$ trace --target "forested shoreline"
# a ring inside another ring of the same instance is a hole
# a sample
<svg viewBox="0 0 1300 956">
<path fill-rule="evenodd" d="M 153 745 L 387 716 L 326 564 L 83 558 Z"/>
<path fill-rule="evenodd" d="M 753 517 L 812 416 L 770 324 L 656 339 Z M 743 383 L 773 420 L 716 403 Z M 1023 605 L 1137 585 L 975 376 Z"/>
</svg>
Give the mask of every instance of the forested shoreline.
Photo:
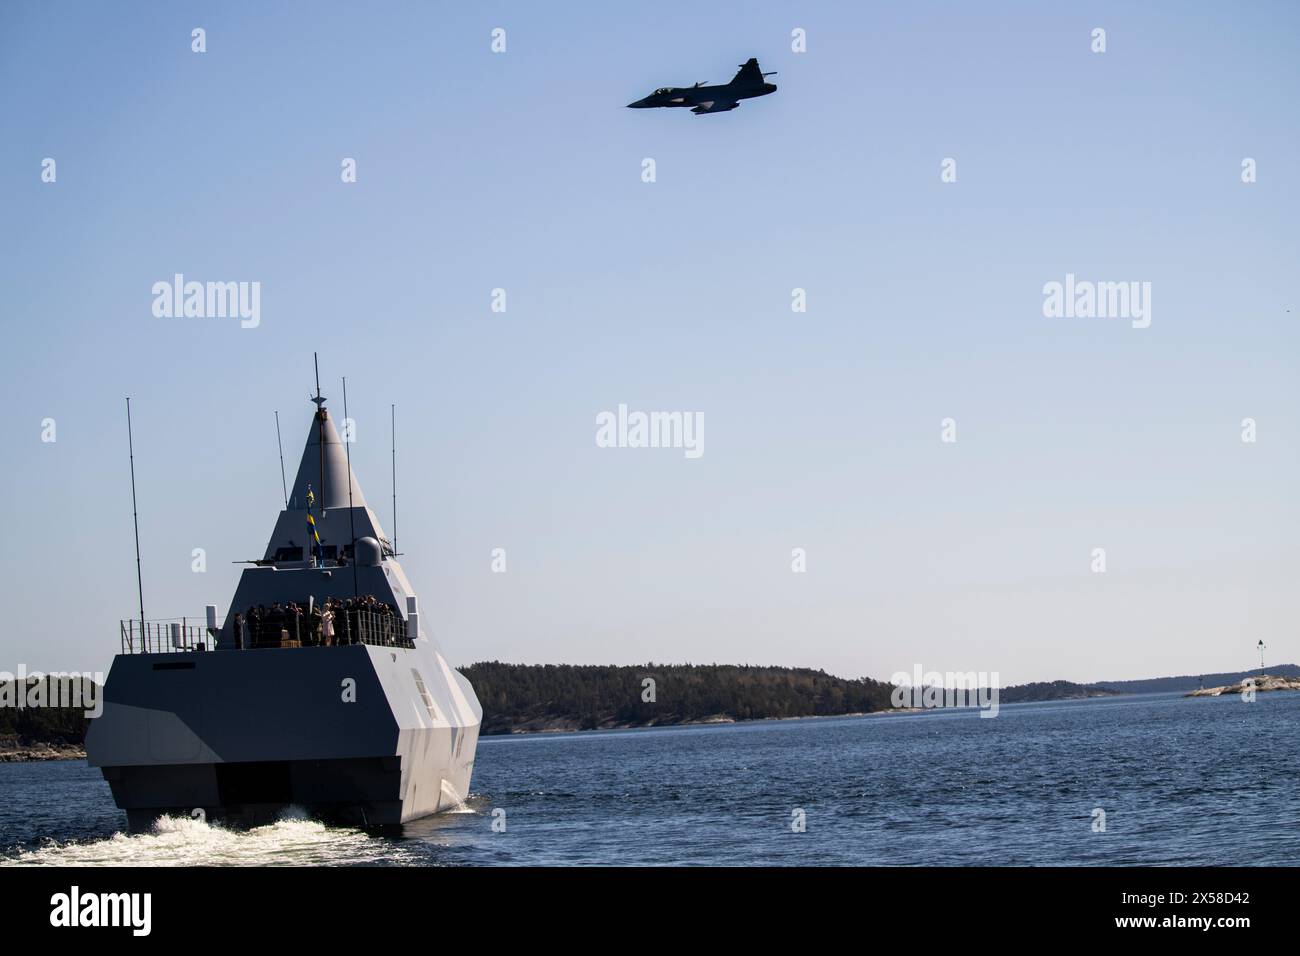
<svg viewBox="0 0 1300 956">
<path fill-rule="evenodd" d="M 848 679 L 810 668 L 721 664 L 569 665 L 528 665 L 487 661 L 459 669 L 472 683 L 483 708 L 482 735 L 555 731 L 571 731 L 716 722 L 839 716 L 893 711 L 892 684 L 867 678 Z M 49 705 L 55 700 L 47 694 L 39 706 L 0 706 L 0 759 L 43 759 L 79 755 L 88 724 L 82 707 Z M 1114 688 L 1055 680 L 1001 688 L 998 694 L 1001 704 L 1082 698 L 1120 693 Z M 13 682 L 0 686 L 0 701 L 16 697 Z M 85 700 L 98 700 L 98 688 L 85 688 Z M 33 699 L 30 687 L 24 700 Z"/>
<path fill-rule="evenodd" d="M 540 730 L 582 730 L 637 726 L 658 726 L 714 720 L 751 720 L 864 713 L 890 709 L 891 685 L 869 679 L 849 680 L 811 669 L 736 665 L 518 665 L 494 661 L 477 663 L 461 670 L 475 688 L 484 710 L 483 735 Z"/>
</svg>

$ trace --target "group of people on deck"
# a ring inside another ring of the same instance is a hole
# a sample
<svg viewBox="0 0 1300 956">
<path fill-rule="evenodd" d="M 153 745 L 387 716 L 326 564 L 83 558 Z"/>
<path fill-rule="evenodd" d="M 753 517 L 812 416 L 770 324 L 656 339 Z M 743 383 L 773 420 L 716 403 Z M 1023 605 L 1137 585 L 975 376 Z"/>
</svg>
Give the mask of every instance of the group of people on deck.
<svg viewBox="0 0 1300 956">
<path fill-rule="evenodd" d="M 406 643 L 405 622 L 395 608 L 371 595 L 348 599 L 328 598 L 322 603 L 313 603 L 310 609 L 294 602 L 257 605 L 234 617 L 233 634 L 235 649 L 263 647 L 340 646 L 361 643 L 402 644 Z"/>
</svg>

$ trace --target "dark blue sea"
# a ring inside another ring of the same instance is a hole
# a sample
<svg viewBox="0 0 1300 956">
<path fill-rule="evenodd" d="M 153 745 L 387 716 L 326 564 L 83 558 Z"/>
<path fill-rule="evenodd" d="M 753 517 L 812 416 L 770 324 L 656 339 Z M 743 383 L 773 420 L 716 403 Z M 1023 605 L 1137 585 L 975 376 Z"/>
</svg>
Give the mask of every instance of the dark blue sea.
<svg viewBox="0 0 1300 956">
<path fill-rule="evenodd" d="M 129 836 L 99 772 L 78 761 L 0 765 L 0 864 L 78 864 L 679 865 L 1084 865 L 1293 864 L 1300 859 L 1300 692 L 1261 693 L 1256 701 L 1155 695 L 1005 706 L 995 719 L 957 711 L 481 739 L 471 795 L 464 810 L 417 822 L 395 837 L 324 825 L 293 809 L 269 826 L 238 832 L 184 818 L 161 819 L 152 832 Z"/>
</svg>

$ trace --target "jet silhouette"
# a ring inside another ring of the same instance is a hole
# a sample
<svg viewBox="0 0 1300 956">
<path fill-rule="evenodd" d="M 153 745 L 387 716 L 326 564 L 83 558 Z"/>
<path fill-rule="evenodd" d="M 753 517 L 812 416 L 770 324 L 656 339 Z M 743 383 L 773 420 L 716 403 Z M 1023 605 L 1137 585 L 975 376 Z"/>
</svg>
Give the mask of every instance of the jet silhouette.
<svg viewBox="0 0 1300 956">
<path fill-rule="evenodd" d="M 765 81 L 764 77 L 775 73 L 761 73 L 757 58 L 750 58 L 741 68 L 729 84 L 708 86 L 700 82 L 690 87 L 670 87 L 658 89 L 648 96 L 628 104 L 628 108 L 689 107 L 694 114 L 716 113 L 734 110 L 739 104 L 739 100 L 767 95 L 775 91 L 778 86 Z"/>
</svg>

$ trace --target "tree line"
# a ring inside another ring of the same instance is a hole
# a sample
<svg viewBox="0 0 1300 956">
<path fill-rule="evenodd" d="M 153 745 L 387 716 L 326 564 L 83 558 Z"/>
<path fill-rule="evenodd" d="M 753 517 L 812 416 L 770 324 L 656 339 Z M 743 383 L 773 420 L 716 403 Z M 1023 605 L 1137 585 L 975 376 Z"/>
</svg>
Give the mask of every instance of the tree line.
<svg viewBox="0 0 1300 956">
<path fill-rule="evenodd" d="M 53 681 L 47 676 L 39 680 L 27 680 L 25 688 L 13 680 L 0 683 L 0 745 L 30 746 L 34 744 L 65 745 L 83 744 L 88 723 L 85 713 L 87 706 L 68 706 L 65 701 L 75 692 L 79 700 L 86 703 L 99 699 L 98 688 L 87 678 L 77 678 L 66 681 Z"/>
<path fill-rule="evenodd" d="M 738 665 L 520 665 L 494 661 L 476 663 L 461 670 L 474 687 L 484 710 L 482 734 L 498 734 L 520 729 L 544 729 L 547 725 L 577 729 L 619 726 L 664 725 L 718 718 L 738 720 L 839 715 L 889 709 L 891 685 L 869 679 L 844 679 L 813 669 Z"/>
<path fill-rule="evenodd" d="M 867 678 L 845 679 L 814 669 L 742 665 L 526 665 L 489 661 L 459 669 L 472 683 L 483 709 L 482 735 L 501 734 L 524 730 L 583 729 L 680 724 L 711 719 L 742 720 L 844 715 L 892 709 L 892 685 Z M 38 744 L 74 745 L 83 743 L 87 727 L 83 707 L 13 706 L 16 684 L 0 684 L 0 748 Z M 1003 704 L 1118 693 L 1113 689 L 1056 680 L 1000 689 Z"/>
</svg>

